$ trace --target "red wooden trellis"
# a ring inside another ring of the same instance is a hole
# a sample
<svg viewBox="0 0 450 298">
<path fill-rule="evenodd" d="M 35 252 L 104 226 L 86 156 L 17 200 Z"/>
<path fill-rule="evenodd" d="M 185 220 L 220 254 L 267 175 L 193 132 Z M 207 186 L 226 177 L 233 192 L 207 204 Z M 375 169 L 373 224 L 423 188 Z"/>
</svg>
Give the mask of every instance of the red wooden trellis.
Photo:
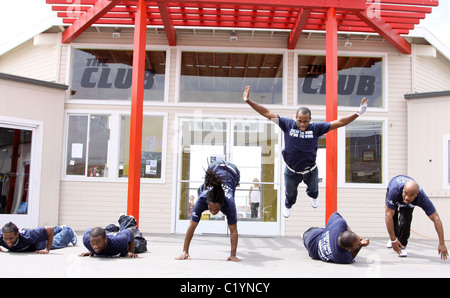
<svg viewBox="0 0 450 298">
<path fill-rule="evenodd" d="M 295 49 L 302 31 L 326 31 L 327 78 L 326 101 L 326 120 L 331 121 L 337 119 L 337 32 L 378 33 L 402 53 L 411 54 L 411 46 L 404 36 L 439 4 L 438 0 L 220 0 L 158 0 L 154 1 L 136 0 L 45 0 L 68 27 L 63 33 L 62 43 L 70 43 L 91 26 L 96 24 L 121 25 L 135 25 L 131 112 L 130 167 L 128 189 L 128 211 L 139 223 L 139 202 L 143 93 L 144 85 L 142 73 L 145 67 L 146 26 L 162 26 L 165 30 L 169 46 L 177 45 L 176 27 L 203 27 L 256 29 L 281 29 L 291 31 L 287 40 L 287 49 Z M 337 208 L 337 132 L 333 131 L 327 134 L 326 220 Z"/>
<path fill-rule="evenodd" d="M 438 0 L 302 0 L 222 0 L 185 0 L 180 1 L 159 0 L 155 1 L 145 1 L 147 15 L 146 26 L 164 26 L 169 44 L 174 47 L 176 43 L 175 27 L 205 27 L 263 29 L 283 29 L 292 31 L 288 42 L 288 48 L 293 49 L 300 35 L 303 30 L 326 31 L 327 9 L 331 7 L 336 8 L 337 31 L 377 33 L 389 41 L 403 53 L 410 53 L 410 48 L 401 35 L 407 34 L 438 4 Z M 89 27 L 94 24 L 125 25 L 134 25 L 138 0 L 46 0 L 63 20 L 64 24 L 70 25 L 63 36 L 63 42 L 68 43 L 72 41 Z"/>
</svg>

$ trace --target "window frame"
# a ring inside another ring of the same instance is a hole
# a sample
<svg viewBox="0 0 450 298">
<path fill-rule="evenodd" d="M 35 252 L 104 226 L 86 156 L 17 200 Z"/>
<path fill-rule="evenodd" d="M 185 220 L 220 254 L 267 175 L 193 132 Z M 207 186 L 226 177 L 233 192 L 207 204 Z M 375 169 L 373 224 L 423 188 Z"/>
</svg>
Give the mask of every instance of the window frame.
<svg viewBox="0 0 450 298">
<path fill-rule="evenodd" d="M 173 162 L 172 196 L 172 212 L 175 216 L 172 217 L 172 231 L 176 233 L 185 231 L 189 223 L 189 219 L 180 219 L 180 202 L 179 198 L 180 190 L 180 183 L 185 182 L 181 178 L 181 169 L 182 165 L 181 156 L 179 150 L 182 139 L 182 134 L 180 128 L 181 121 L 192 119 L 221 119 L 228 123 L 232 123 L 235 121 L 243 121 L 247 120 L 254 121 L 266 121 L 257 117 L 245 115 L 215 114 L 203 114 L 195 115 L 183 113 L 176 113 L 175 116 L 174 139 Z M 267 182 L 263 184 L 273 184 L 277 189 L 277 218 L 275 222 L 254 221 L 239 221 L 240 231 L 244 234 L 251 230 L 254 235 L 254 228 L 249 228 L 253 225 L 263 227 L 257 231 L 262 235 L 266 235 L 268 230 L 271 233 L 282 233 L 282 228 L 284 219 L 281 215 L 281 209 L 280 205 L 283 200 L 283 195 L 281 191 L 284 186 L 283 174 L 284 168 L 284 162 L 280 153 L 275 157 L 277 161 L 279 180 L 275 179 L 273 183 Z M 204 221 L 210 224 L 202 224 L 198 232 L 210 232 L 217 233 L 217 226 L 223 225 L 223 232 L 226 233 L 226 218 L 222 221 Z M 226 146 L 227 154 L 227 158 L 232 158 L 232 141 L 233 127 L 228 127 L 226 132 L 227 136 L 227 142 Z M 277 138 L 279 150 L 281 153 L 283 139 L 282 132 L 279 130 Z M 240 181 L 244 184 L 250 181 Z"/>
<path fill-rule="evenodd" d="M 338 129 L 338 150 L 345 153 L 338 155 L 338 187 L 349 188 L 372 188 L 376 189 L 381 188 L 386 188 L 388 181 L 388 126 L 388 121 L 387 117 L 367 117 L 365 116 L 361 119 L 356 119 L 353 123 L 357 123 L 363 121 L 378 122 L 382 124 L 382 183 L 364 183 L 346 182 L 346 156 L 345 152 L 346 144 L 346 132 L 347 128 L 346 126 Z"/>
<path fill-rule="evenodd" d="M 64 181 L 101 182 L 115 182 L 128 183 L 128 177 L 119 177 L 119 169 L 120 132 L 120 120 L 121 116 L 130 116 L 130 111 L 104 110 L 99 111 L 90 109 L 91 110 L 69 109 L 65 111 L 64 137 L 64 141 L 61 172 L 61 180 Z M 86 175 L 66 175 L 67 161 L 69 119 L 70 115 L 78 115 L 89 116 L 92 114 L 110 115 L 111 128 L 110 129 L 110 145 L 108 149 L 108 176 L 104 177 L 90 177 Z M 165 183 L 167 156 L 167 132 L 168 113 L 162 112 L 144 112 L 143 117 L 149 116 L 154 117 L 163 117 L 162 146 L 162 151 L 161 178 L 140 178 L 141 184 Z"/>
<path fill-rule="evenodd" d="M 247 48 L 239 47 L 223 48 L 219 51 L 217 51 L 217 47 L 191 46 L 181 46 L 177 47 L 176 62 L 176 71 L 174 101 L 178 106 L 186 106 L 190 107 L 194 106 L 198 106 L 199 102 L 185 102 L 181 101 L 181 67 L 182 53 L 183 51 L 210 52 L 215 52 L 238 53 L 243 54 L 247 53 L 264 54 L 280 54 L 283 56 L 282 93 L 282 100 L 281 104 L 269 105 L 273 108 L 280 107 L 287 107 L 288 81 L 288 72 L 289 64 L 288 50 L 281 49 L 265 48 L 261 49 L 257 48 Z M 235 107 L 237 108 L 242 107 L 242 104 L 230 103 L 201 102 L 202 107 Z"/>
<path fill-rule="evenodd" d="M 74 103 L 98 105 L 131 105 L 131 100 L 107 99 L 71 99 L 70 92 L 71 92 L 73 68 L 74 51 L 75 49 L 116 50 L 133 50 L 133 44 L 127 44 L 122 45 L 112 44 L 107 44 L 101 45 L 86 43 L 78 43 L 69 45 L 67 62 L 66 67 L 66 80 L 65 84 L 70 87 L 66 91 L 66 102 L 70 103 Z M 164 94 L 163 101 L 144 101 L 143 105 L 146 106 L 167 104 L 169 102 L 170 74 L 170 51 L 168 46 L 154 46 L 146 45 L 146 51 L 166 51 Z"/>
<path fill-rule="evenodd" d="M 11 215 L 15 223 L 22 226 L 37 226 L 39 215 L 39 203 L 41 199 L 42 169 L 44 146 L 44 122 L 40 121 L 0 115 L 0 124 L 2 127 L 14 129 L 27 130 L 32 131 L 30 163 L 29 181 L 28 208 L 28 212 L 26 215 L 22 214 L 18 215 Z"/>
<path fill-rule="evenodd" d="M 77 180 L 81 178 L 89 178 L 96 181 L 106 180 L 109 175 L 106 177 L 90 177 L 87 175 L 88 167 L 88 163 L 89 141 L 90 135 L 89 137 L 90 123 L 91 115 L 100 115 L 109 116 L 112 122 L 112 115 L 107 112 L 88 111 L 86 112 L 80 112 L 66 113 L 65 134 L 64 144 L 63 169 L 63 177 L 70 177 Z M 69 148 L 69 128 L 70 116 L 86 116 L 88 119 L 86 138 L 87 143 L 85 148 L 82 150 L 86 150 L 86 157 L 84 162 L 85 164 L 85 174 L 81 175 L 73 175 L 67 174 L 67 164 L 68 160 L 67 156 L 67 152 Z M 108 174 L 111 165 L 110 152 L 111 148 L 108 149 L 107 156 L 107 162 Z M 111 135 L 112 123 L 111 121 L 110 138 L 110 144 L 111 142 Z"/>
<path fill-rule="evenodd" d="M 145 178 L 141 177 L 141 183 L 165 183 L 165 178 L 167 158 L 167 129 L 168 113 L 162 113 L 154 112 L 150 113 L 148 112 L 144 112 L 142 117 L 163 117 L 162 143 L 161 160 L 161 178 Z M 115 164 L 117 167 L 114 172 L 115 178 L 118 181 L 124 182 L 128 182 L 128 177 L 119 177 L 118 170 L 119 172 L 120 152 L 120 133 L 121 129 L 120 124 L 122 116 L 131 116 L 131 112 L 118 112 L 117 119 L 118 123 L 117 124 L 117 152 L 115 158 Z"/>
<path fill-rule="evenodd" d="M 338 51 L 338 56 L 365 57 L 382 58 L 382 65 L 383 107 L 369 107 L 367 111 L 380 112 L 388 113 L 388 88 L 389 90 L 388 81 L 388 52 L 373 52 L 351 51 Z M 296 50 L 294 55 L 293 76 L 293 106 L 300 106 L 298 94 L 298 55 L 310 55 L 325 56 L 327 51 L 319 50 Z M 325 111 L 327 106 L 323 105 L 307 105 L 312 110 L 321 110 Z M 338 106 L 339 111 L 354 111 L 356 107 Z"/>
</svg>

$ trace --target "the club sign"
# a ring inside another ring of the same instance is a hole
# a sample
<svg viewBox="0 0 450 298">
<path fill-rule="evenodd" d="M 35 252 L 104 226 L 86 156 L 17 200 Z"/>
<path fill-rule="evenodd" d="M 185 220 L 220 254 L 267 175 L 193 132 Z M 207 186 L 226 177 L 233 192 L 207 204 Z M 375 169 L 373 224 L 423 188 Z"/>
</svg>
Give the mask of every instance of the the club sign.
<svg viewBox="0 0 450 298">
<path fill-rule="evenodd" d="M 374 95 L 377 81 L 376 76 L 370 75 L 338 75 L 338 95 L 350 95 L 355 93 L 359 96 L 370 96 Z M 301 82 L 300 89 L 303 94 L 326 94 L 326 75 L 317 76 L 313 75 L 307 75 Z"/>
<path fill-rule="evenodd" d="M 104 61 L 98 59 L 88 58 L 86 61 L 86 66 L 82 74 L 80 82 L 81 87 L 86 88 L 108 88 L 127 89 L 131 88 L 132 82 L 132 67 L 123 64 L 111 66 Z M 154 71 L 146 69 L 144 77 L 145 82 L 144 85 L 144 89 L 151 89 L 154 82 Z"/>
</svg>

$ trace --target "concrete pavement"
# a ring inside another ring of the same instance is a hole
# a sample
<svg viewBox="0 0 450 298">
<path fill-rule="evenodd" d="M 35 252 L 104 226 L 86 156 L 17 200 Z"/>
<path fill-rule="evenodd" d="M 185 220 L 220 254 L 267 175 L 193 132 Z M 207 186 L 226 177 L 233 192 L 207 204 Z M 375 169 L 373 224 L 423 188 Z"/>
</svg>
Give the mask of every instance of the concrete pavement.
<svg viewBox="0 0 450 298">
<path fill-rule="evenodd" d="M 356 263 L 349 265 L 341 265 L 312 260 L 308 255 L 299 237 L 259 237 L 239 236 L 238 257 L 242 259 L 241 263 L 225 261 L 229 254 L 230 245 L 229 236 L 211 235 L 195 235 L 191 244 L 190 253 L 192 260 L 179 261 L 175 259 L 181 252 L 185 235 L 169 234 L 144 234 L 148 242 L 148 252 L 139 255 L 137 259 L 118 258 L 78 257 L 80 253 L 87 251 L 81 242 L 82 232 L 77 232 L 79 243 L 75 246 L 70 245 L 63 249 L 53 250 L 47 255 L 38 255 L 34 253 L 0 253 L 0 262 L 5 269 L 0 271 L 0 277 L 76 277 L 110 277 L 185 278 L 330 278 L 340 277 L 361 278 L 396 278 L 419 277 L 428 278 L 441 277 L 450 278 L 450 260 L 444 261 L 439 258 L 437 251 L 437 241 L 424 239 L 411 239 L 408 248 L 408 258 L 400 258 L 391 250 L 385 247 L 387 238 L 374 238 L 368 247 L 362 249 L 356 259 Z"/>
</svg>

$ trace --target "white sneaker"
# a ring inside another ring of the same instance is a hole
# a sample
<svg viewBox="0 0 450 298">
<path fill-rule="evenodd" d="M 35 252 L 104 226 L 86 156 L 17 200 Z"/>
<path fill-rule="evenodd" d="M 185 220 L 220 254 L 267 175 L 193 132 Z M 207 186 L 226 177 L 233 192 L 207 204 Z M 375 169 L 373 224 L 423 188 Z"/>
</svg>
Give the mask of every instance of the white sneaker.
<svg viewBox="0 0 450 298">
<path fill-rule="evenodd" d="M 317 199 L 311 198 L 311 205 L 313 208 L 317 208 L 319 205 L 319 200 L 320 199 L 316 198 Z"/>
<path fill-rule="evenodd" d="M 286 219 L 287 218 L 289 217 L 291 212 L 291 208 L 284 207 L 283 210 L 283 215 Z"/>
<path fill-rule="evenodd" d="M 402 248 L 401 250 L 401 254 L 400 252 L 399 257 L 407 257 L 407 253 L 405 248 Z"/>
<path fill-rule="evenodd" d="M 388 248 L 392 248 L 392 241 L 390 240 L 388 240 L 386 247 Z"/>
</svg>

